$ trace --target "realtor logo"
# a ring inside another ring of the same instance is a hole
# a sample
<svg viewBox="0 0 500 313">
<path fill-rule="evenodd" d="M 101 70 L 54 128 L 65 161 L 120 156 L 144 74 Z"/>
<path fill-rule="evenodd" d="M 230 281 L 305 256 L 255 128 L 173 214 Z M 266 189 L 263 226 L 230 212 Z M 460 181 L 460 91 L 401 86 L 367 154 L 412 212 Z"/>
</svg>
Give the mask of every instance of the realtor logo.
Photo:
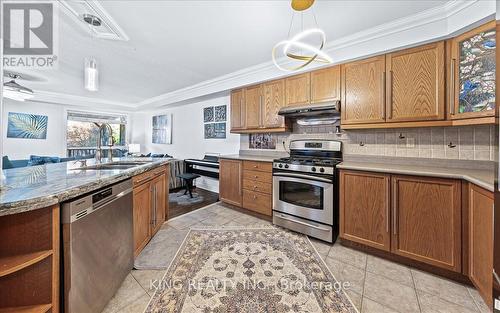
<svg viewBox="0 0 500 313">
<path fill-rule="evenodd" d="M 14 2 L 4 2 L 3 7 L 3 30 L 4 56 L 3 63 L 5 67 L 26 68 L 34 68 L 39 69 L 48 68 L 52 69 L 55 68 L 57 57 L 56 53 L 57 49 L 57 26 L 56 3 L 39 1 L 35 2 L 24 2 L 16 1 Z"/>
</svg>

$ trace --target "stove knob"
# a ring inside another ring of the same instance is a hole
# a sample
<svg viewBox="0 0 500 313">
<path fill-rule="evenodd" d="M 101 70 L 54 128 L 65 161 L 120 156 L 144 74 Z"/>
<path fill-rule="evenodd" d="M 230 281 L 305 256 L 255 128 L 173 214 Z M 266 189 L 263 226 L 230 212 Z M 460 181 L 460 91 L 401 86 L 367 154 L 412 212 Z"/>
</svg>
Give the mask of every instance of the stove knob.
<svg viewBox="0 0 500 313">
<path fill-rule="evenodd" d="M 325 171 L 325 169 L 323 168 L 321 168 L 319 169 L 321 173 L 324 173 Z"/>
<path fill-rule="evenodd" d="M 282 166 L 284 165 L 280 163 L 278 166 L 280 168 L 284 167 Z"/>
<path fill-rule="evenodd" d="M 312 172 L 316 172 L 316 168 L 314 167 L 312 167 L 311 170 Z"/>
<path fill-rule="evenodd" d="M 287 165 L 286 163 L 284 167 L 286 168 L 284 169 L 286 169 L 290 168 L 289 167 L 288 163 Z"/>
</svg>

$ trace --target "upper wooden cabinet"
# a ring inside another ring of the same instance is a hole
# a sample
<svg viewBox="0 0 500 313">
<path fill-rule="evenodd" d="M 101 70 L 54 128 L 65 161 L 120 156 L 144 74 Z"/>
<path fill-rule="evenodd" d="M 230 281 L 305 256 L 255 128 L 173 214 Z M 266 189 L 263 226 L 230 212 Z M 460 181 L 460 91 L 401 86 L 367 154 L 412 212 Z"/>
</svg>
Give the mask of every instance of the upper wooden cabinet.
<svg viewBox="0 0 500 313">
<path fill-rule="evenodd" d="M 335 66 L 319 70 L 312 71 L 310 75 L 310 87 L 311 91 L 310 102 L 313 103 L 318 103 L 330 101 L 340 100 L 341 96 L 341 70 L 339 65 Z"/>
<path fill-rule="evenodd" d="M 285 127 L 285 121 L 283 116 L 278 115 L 279 110 L 285 106 L 285 84 L 284 80 L 277 80 L 263 84 L 263 96 L 262 119 L 261 117 L 263 127 L 266 128 Z"/>
<path fill-rule="evenodd" d="M 390 193 L 390 175 L 355 171 L 349 171 L 341 170 L 340 175 L 340 236 L 345 239 L 357 242 L 383 250 L 390 251 Z"/>
<path fill-rule="evenodd" d="M 220 162 L 219 187 L 219 192 L 221 201 L 234 205 L 238 206 L 242 206 L 242 161 L 237 160 L 233 160 L 221 159 Z"/>
<path fill-rule="evenodd" d="M 341 106 L 342 124 L 380 123 L 385 122 L 385 55 L 375 57 L 341 65 L 342 89 Z"/>
<path fill-rule="evenodd" d="M 387 99 L 386 103 L 387 107 L 387 122 L 423 121 L 442 120 L 445 118 L 445 46 L 443 41 L 442 41 L 414 48 L 396 52 L 386 55 L 387 89 Z"/>
<path fill-rule="evenodd" d="M 392 176 L 392 203 L 393 209 L 392 224 L 392 249 L 393 253 L 432 265 L 461 273 L 461 234 L 461 184 L 460 180 L 405 176 Z"/>
<path fill-rule="evenodd" d="M 245 107 L 245 124 L 246 128 L 255 129 L 261 127 L 262 123 L 261 115 L 262 115 L 262 85 L 256 85 L 245 88 L 245 95 L 244 99 Z"/>
<path fill-rule="evenodd" d="M 448 42 L 450 49 L 450 55 L 448 75 L 449 107 L 449 113 L 452 119 L 458 119 L 484 117 L 495 115 L 495 66 L 496 62 L 495 57 L 496 46 L 495 37 L 495 22 L 493 21 L 454 38 Z"/>
<path fill-rule="evenodd" d="M 245 117 L 244 94 L 244 90 L 242 89 L 232 90 L 231 92 L 230 115 L 231 113 L 231 130 L 236 130 L 245 128 Z"/>
<path fill-rule="evenodd" d="M 285 100 L 286 106 L 301 105 L 310 103 L 310 85 L 311 73 L 306 73 L 286 78 L 285 80 L 286 92 L 286 102 Z"/>
<path fill-rule="evenodd" d="M 493 208 L 494 202 L 492 193 L 474 185 L 470 184 L 469 189 L 469 198 L 468 211 L 469 223 L 468 232 L 469 256 L 468 260 L 469 266 L 468 272 L 471 280 L 482 296 L 487 304 L 491 307 L 492 303 L 492 296 L 493 280 L 492 276 L 493 268 Z"/>
</svg>

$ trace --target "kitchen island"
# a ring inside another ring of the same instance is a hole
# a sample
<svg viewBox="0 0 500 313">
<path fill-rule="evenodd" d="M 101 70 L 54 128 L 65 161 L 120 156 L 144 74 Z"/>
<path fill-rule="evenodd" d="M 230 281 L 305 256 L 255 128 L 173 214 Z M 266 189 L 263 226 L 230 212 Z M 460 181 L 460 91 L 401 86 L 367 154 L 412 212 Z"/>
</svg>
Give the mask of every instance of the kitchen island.
<svg viewBox="0 0 500 313">
<path fill-rule="evenodd" d="M 61 234 L 61 204 L 128 179 L 133 181 L 133 219 L 134 247 L 129 247 L 137 253 L 137 241 L 142 249 L 168 216 L 168 166 L 174 159 L 132 158 L 119 158 L 110 163 L 96 164 L 95 160 L 87 160 L 86 165 L 79 162 L 58 163 L 22 168 L 5 170 L 2 177 L 0 195 L 0 269 L 0 311 L 61 312 L 59 296 L 62 276 L 60 269 L 63 254 L 60 250 L 62 241 Z M 155 221 L 154 229 L 149 221 Z"/>
</svg>

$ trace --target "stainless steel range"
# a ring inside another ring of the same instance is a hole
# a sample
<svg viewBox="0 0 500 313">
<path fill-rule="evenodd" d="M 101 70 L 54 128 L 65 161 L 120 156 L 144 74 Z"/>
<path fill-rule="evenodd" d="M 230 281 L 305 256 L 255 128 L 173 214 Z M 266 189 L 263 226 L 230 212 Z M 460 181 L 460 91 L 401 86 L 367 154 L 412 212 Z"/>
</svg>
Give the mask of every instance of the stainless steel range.
<svg viewBox="0 0 500 313">
<path fill-rule="evenodd" d="M 293 230 L 319 239 L 333 243 L 338 235 L 338 185 L 336 171 L 336 165 L 342 161 L 341 142 L 328 140 L 296 140 L 290 142 L 290 157 L 274 160 L 273 165 L 273 224 Z"/>
</svg>

